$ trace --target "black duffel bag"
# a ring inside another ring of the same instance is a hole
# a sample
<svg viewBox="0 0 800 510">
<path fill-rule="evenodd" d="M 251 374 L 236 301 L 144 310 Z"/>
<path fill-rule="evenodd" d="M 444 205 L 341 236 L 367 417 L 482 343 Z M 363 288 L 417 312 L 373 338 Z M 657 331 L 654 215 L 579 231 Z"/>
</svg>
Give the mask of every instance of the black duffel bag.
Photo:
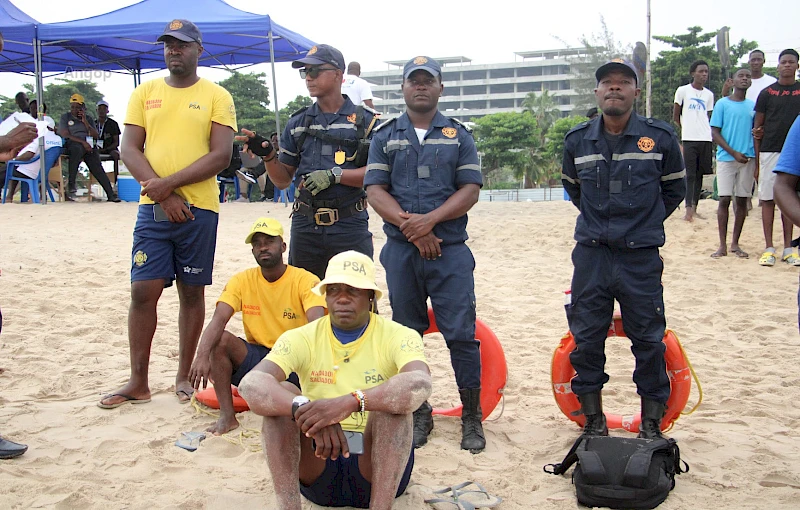
<svg viewBox="0 0 800 510">
<path fill-rule="evenodd" d="M 577 461 L 573 476 L 578 502 L 588 507 L 607 507 L 615 509 L 653 509 L 665 500 L 675 485 L 675 476 L 689 470 L 689 466 L 680 460 L 679 448 L 674 439 L 645 439 L 603 436 L 580 436 L 561 463 L 544 465 L 544 472 L 561 476 Z"/>
</svg>

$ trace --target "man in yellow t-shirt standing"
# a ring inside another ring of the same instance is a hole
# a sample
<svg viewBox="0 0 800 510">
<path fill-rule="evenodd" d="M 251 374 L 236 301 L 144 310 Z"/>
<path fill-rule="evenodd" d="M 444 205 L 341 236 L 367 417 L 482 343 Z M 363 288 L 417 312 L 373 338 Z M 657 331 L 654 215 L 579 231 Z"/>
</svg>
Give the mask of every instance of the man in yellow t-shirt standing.
<svg viewBox="0 0 800 510">
<path fill-rule="evenodd" d="M 413 467 L 412 414 L 431 393 L 431 376 L 424 356 L 422 339 L 417 332 L 370 312 L 372 303 L 383 295 L 375 283 L 375 265 L 368 256 L 351 250 L 332 256 L 324 279 L 312 290 L 325 297 L 329 316 L 283 334 L 263 361 L 241 380 L 240 392 L 254 412 L 264 416 L 262 438 L 280 509 L 301 508 L 300 493 L 316 504 L 324 506 L 350 506 L 360 508 L 391 508 L 393 500 L 405 491 Z M 294 371 L 299 377 L 303 394 L 294 386 L 283 382 Z"/>
<path fill-rule="evenodd" d="M 157 323 L 156 306 L 163 290 L 177 280 L 180 309 L 178 320 L 179 338 L 179 365 L 174 388 L 180 402 L 189 402 L 193 390 L 189 380 L 189 371 L 204 322 L 204 286 L 211 285 L 219 207 L 216 174 L 229 163 L 237 124 L 234 104 L 231 96 L 225 89 L 197 75 L 199 58 L 203 50 L 201 33 L 191 21 L 176 19 L 169 23 L 159 41 L 164 43 L 164 58 L 170 74 L 167 78 L 149 81 L 137 87 L 130 98 L 122 143 L 122 158 L 129 171 L 143 186 L 134 234 L 131 271 L 131 302 L 128 319 L 131 362 L 131 377 L 127 384 L 101 399 L 98 405 L 103 408 L 114 408 L 127 403 L 150 402 L 148 371 L 151 346 Z"/>
<path fill-rule="evenodd" d="M 286 247 L 282 225 L 275 219 L 261 217 L 254 223 L 244 243 L 251 244 L 253 255 L 259 267 L 249 269 L 236 274 L 228 281 L 217 303 L 213 317 L 203 333 L 195 360 L 190 371 L 190 380 L 195 390 L 202 384 L 205 389 L 209 379 L 213 380 L 215 392 L 220 405 L 220 418 L 206 430 L 218 436 L 238 427 L 234 411 L 230 384 L 238 386 L 242 378 L 268 354 L 280 335 L 287 331 L 306 324 L 324 316 L 325 300 L 311 290 L 320 280 L 308 271 L 285 264 L 282 257 Z M 246 339 L 242 339 L 224 329 L 235 312 L 241 312 Z M 288 380 L 297 384 L 297 376 L 293 374 Z"/>
</svg>

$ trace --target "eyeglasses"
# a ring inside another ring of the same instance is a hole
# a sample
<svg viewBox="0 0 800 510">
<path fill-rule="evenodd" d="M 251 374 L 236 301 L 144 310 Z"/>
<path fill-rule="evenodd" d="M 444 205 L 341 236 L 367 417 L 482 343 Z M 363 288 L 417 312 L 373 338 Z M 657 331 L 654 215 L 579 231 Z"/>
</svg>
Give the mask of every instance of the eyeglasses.
<svg viewBox="0 0 800 510">
<path fill-rule="evenodd" d="M 312 67 L 307 67 L 299 70 L 300 75 L 302 79 L 305 79 L 307 76 L 313 79 L 317 78 L 321 72 L 328 71 L 335 71 L 338 69 L 334 68 Z"/>
</svg>

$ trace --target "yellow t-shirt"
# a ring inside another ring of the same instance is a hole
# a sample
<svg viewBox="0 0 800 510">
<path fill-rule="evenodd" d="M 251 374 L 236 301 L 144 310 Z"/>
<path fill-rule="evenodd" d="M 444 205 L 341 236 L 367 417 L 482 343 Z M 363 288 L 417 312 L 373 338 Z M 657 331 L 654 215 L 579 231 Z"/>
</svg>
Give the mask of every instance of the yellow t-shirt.
<svg viewBox="0 0 800 510">
<path fill-rule="evenodd" d="M 289 330 L 308 324 L 306 311 L 314 306 L 326 307 L 325 299 L 310 291 L 320 281 L 315 275 L 303 269 L 287 265 L 286 271 L 276 282 L 269 282 L 263 276 L 259 267 L 249 269 L 236 274 L 228 281 L 218 301 L 228 304 L 237 312 L 241 311 L 246 340 L 250 343 L 263 345 L 268 348 L 272 348 L 279 336 Z"/>
<path fill-rule="evenodd" d="M 359 389 L 365 390 L 383 383 L 396 374 L 409 362 L 418 360 L 426 363 L 422 339 L 418 333 L 411 329 L 372 313 L 369 325 L 361 337 L 348 344 L 343 344 L 333 335 L 329 315 L 307 325 L 284 333 L 278 340 L 266 358 L 280 366 L 286 375 L 296 371 L 299 377 L 303 394 L 312 400 L 338 397 Z M 363 432 L 367 419 L 362 419 L 359 413 L 355 413 L 341 422 L 342 429 Z"/>
<path fill-rule="evenodd" d="M 210 152 L 211 122 L 230 127 L 237 132 L 235 107 L 231 95 L 222 87 L 202 77 L 198 82 L 188 88 L 177 88 L 167 85 L 164 79 L 156 79 L 143 83 L 135 89 L 130 98 L 125 123 L 142 127 L 146 132 L 144 155 L 158 176 L 165 177 L 178 172 Z M 206 180 L 181 187 L 174 191 L 193 206 L 219 213 L 219 191 L 215 176 Z M 150 204 L 154 203 L 146 196 L 142 196 L 139 204 Z"/>
</svg>

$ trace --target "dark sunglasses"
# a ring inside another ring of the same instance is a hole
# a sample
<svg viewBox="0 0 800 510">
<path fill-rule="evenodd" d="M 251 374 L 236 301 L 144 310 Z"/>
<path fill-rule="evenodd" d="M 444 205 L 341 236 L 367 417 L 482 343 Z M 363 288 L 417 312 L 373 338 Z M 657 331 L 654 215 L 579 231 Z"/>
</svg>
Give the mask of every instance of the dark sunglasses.
<svg viewBox="0 0 800 510">
<path fill-rule="evenodd" d="M 299 71 L 301 78 L 305 79 L 308 76 L 313 79 L 317 78 L 321 72 L 328 71 L 336 71 L 337 68 L 310 67 L 305 68 L 301 68 Z"/>
</svg>

